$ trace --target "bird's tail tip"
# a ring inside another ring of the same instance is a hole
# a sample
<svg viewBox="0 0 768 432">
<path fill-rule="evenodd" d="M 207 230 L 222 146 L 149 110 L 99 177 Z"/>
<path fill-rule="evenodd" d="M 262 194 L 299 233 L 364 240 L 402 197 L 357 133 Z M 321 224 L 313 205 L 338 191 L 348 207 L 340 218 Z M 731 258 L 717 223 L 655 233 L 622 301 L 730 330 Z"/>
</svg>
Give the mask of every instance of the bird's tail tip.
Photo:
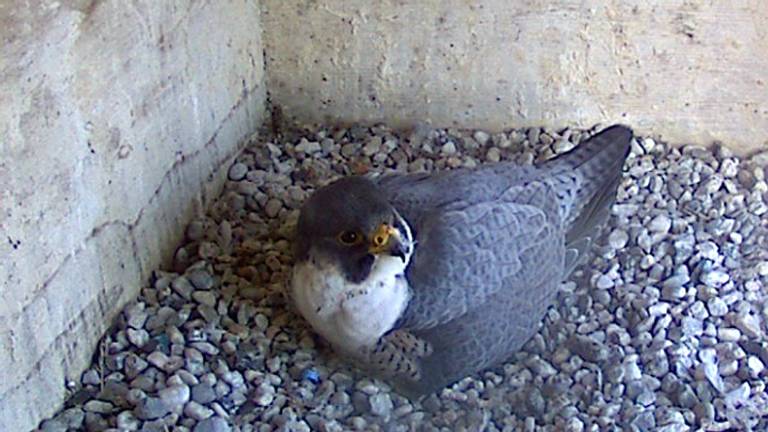
<svg viewBox="0 0 768 432">
<path fill-rule="evenodd" d="M 623 124 L 618 123 L 607 127 L 596 133 L 593 137 L 600 135 L 611 141 L 629 141 L 633 138 L 634 134 L 633 130 L 630 126 Z"/>
<path fill-rule="evenodd" d="M 588 171 L 599 170 L 610 170 L 616 165 L 623 165 L 624 161 L 629 155 L 634 132 L 630 127 L 622 124 L 614 124 L 594 134 L 569 151 L 561 154 L 545 163 L 556 169 Z"/>
</svg>

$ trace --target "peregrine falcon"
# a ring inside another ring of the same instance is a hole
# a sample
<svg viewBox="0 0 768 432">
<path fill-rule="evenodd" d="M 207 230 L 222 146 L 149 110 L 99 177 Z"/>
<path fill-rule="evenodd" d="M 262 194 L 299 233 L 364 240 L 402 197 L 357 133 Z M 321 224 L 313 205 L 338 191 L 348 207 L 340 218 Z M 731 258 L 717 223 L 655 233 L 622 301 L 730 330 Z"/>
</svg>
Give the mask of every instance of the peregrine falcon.
<svg viewBox="0 0 768 432">
<path fill-rule="evenodd" d="M 302 206 L 296 230 L 295 257 L 290 292 L 297 309 L 313 328 L 339 352 L 390 381 L 401 392 L 414 398 L 435 392 L 469 375 L 491 368 L 510 358 L 535 332 L 555 297 L 559 285 L 581 261 L 611 210 L 633 134 L 630 128 L 616 124 L 595 135 L 565 154 L 531 167 L 505 162 L 433 173 L 393 174 L 375 178 L 356 176 L 342 178 L 317 190 Z"/>
</svg>

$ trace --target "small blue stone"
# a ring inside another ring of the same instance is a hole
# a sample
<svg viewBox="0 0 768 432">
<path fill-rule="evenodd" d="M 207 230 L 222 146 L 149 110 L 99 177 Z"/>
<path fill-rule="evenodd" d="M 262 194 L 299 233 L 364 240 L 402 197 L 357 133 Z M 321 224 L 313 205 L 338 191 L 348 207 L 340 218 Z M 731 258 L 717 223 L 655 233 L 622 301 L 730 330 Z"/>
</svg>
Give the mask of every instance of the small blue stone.
<svg viewBox="0 0 768 432">
<path fill-rule="evenodd" d="M 315 369 L 311 368 L 310 368 L 303 370 L 302 378 L 311 382 L 314 384 L 316 384 L 320 382 L 320 377 L 318 373 Z"/>
<path fill-rule="evenodd" d="M 163 333 L 153 338 L 157 344 L 161 349 L 163 352 L 168 353 L 170 349 L 170 345 L 171 345 L 169 337 L 164 333 Z"/>
</svg>

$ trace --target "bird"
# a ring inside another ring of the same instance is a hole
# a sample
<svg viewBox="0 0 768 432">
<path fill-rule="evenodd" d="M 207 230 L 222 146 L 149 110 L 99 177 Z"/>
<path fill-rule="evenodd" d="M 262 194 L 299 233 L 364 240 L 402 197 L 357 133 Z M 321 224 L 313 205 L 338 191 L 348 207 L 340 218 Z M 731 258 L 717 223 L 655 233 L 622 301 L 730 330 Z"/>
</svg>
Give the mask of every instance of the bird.
<svg viewBox="0 0 768 432">
<path fill-rule="evenodd" d="M 617 123 L 598 132 L 565 153 L 537 164 L 521 165 L 509 161 L 428 173 L 399 173 L 343 177 L 315 190 L 301 206 L 295 230 L 294 263 L 290 276 L 289 293 L 301 317 L 339 354 L 387 381 L 401 394 L 420 399 L 470 376 L 503 364 L 536 333 L 549 307 L 553 305 L 560 285 L 584 259 L 611 214 L 634 132 L 627 126 Z"/>
</svg>

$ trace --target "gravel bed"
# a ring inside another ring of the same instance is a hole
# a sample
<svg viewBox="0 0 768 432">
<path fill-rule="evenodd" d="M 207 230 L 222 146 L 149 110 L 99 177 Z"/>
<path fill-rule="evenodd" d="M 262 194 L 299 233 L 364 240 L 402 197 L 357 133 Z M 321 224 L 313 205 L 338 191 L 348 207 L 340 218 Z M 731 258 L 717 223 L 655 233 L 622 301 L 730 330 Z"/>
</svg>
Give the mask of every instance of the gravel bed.
<svg viewBox="0 0 768 432">
<path fill-rule="evenodd" d="M 530 129 L 491 134 L 480 131 L 436 130 L 421 126 L 401 135 L 383 127 L 317 130 L 262 138 L 248 146 L 229 170 L 225 190 L 204 216 L 187 226 L 185 242 L 177 250 L 172 271 L 157 271 L 135 302 L 127 306 L 103 342 L 93 364 L 71 388 L 72 394 L 61 413 L 41 424 L 41 431 L 117 430 L 218 432 L 233 431 L 437 431 L 607 431 L 768 430 L 768 396 L 764 393 L 768 352 L 766 341 L 768 266 L 766 153 L 740 160 L 723 147 L 672 148 L 650 138 L 636 138 L 611 222 L 591 261 L 562 286 L 557 305 L 551 308 L 538 334 L 508 364 L 465 380 L 420 402 L 412 402 L 391 391 L 386 384 L 366 377 L 335 356 L 291 308 L 284 295 L 291 264 L 290 238 L 300 205 L 313 189 L 340 175 L 365 172 L 438 170 L 508 160 L 526 164 L 569 150 L 591 131 Z"/>
</svg>

